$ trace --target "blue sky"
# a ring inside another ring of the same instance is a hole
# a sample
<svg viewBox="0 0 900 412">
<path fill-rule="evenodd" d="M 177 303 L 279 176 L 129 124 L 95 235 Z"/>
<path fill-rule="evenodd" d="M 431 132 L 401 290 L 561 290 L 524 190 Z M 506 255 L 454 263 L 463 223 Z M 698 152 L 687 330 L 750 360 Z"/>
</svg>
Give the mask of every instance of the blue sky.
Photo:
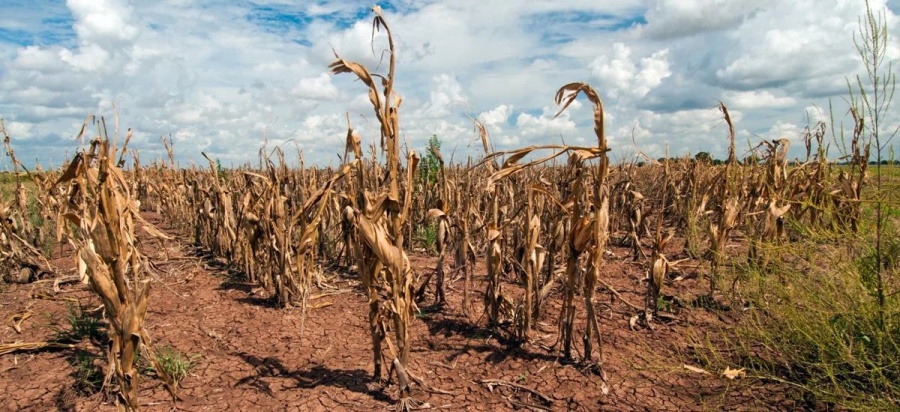
<svg viewBox="0 0 900 412">
<path fill-rule="evenodd" d="M 615 157 L 628 160 L 639 150 L 658 158 L 668 145 L 673 155 L 708 151 L 723 157 L 727 144 L 725 127 L 715 107 L 721 99 L 730 109 L 744 148 L 762 139 L 787 138 L 795 143 L 791 156 L 801 155 L 800 136 L 807 124 L 827 119 L 829 101 L 834 104 L 838 121 L 846 118 L 846 78 L 862 71 L 851 40 L 865 3 L 851 0 L 748 1 L 693 0 L 449 1 L 399 1 L 381 4 L 396 36 L 398 51 L 397 91 L 405 98 L 401 111 L 402 136 L 412 148 L 422 148 L 434 133 L 457 158 L 480 155 L 480 144 L 466 115 L 485 121 L 497 149 L 564 141 L 575 144 L 593 142 L 590 108 L 580 104 L 556 119 L 553 99 L 556 89 L 572 81 L 587 81 L 598 90 L 607 107 L 608 131 Z M 0 112 L 19 155 L 28 164 L 57 165 L 79 148 L 74 138 L 87 114 L 114 116 L 114 103 L 123 129 L 135 130 L 134 144 L 145 160 L 163 156 L 159 136 L 172 136 L 180 163 L 197 162 L 203 150 L 228 165 L 254 161 L 261 144 L 281 145 L 292 159 L 302 150 L 307 163 L 329 164 L 342 149 L 347 112 L 367 143 L 375 140 L 377 128 L 362 85 L 348 76 L 332 76 L 326 72 L 334 52 L 383 72 L 384 35 L 377 35 L 372 44 L 372 14 L 358 2 L 230 1 L 176 0 L 137 3 L 122 0 L 0 1 Z M 872 3 L 886 12 L 891 36 L 888 58 L 895 63 L 900 54 L 896 38 L 898 1 Z M 899 117 L 892 114 L 887 121 L 896 126 Z"/>
</svg>

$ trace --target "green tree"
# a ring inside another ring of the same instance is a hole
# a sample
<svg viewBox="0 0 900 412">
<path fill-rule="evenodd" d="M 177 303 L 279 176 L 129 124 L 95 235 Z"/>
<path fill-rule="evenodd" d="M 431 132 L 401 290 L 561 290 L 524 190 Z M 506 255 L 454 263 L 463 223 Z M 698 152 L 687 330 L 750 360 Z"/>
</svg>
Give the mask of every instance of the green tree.
<svg viewBox="0 0 900 412">
<path fill-rule="evenodd" d="M 709 164 L 712 162 L 712 158 L 709 152 L 699 152 L 695 155 L 694 159 L 699 162 L 706 163 L 704 164 Z"/>
</svg>

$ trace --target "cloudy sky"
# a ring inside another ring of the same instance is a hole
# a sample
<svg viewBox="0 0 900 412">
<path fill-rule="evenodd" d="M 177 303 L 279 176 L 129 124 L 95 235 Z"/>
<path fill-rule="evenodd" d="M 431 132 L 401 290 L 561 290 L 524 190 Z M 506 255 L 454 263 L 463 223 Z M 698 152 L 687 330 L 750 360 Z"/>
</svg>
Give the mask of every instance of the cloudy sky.
<svg viewBox="0 0 900 412">
<path fill-rule="evenodd" d="M 631 138 L 651 157 L 662 156 L 668 143 L 672 155 L 708 151 L 722 158 L 727 148 L 726 127 L 715 107 L 720 99 L 730 108 L 742 149 L 764 138 L 787 138 L 797 142 L 805 125 L 827 118 L 830 100 L 839 119 L 845 119 L 847 78 L 863 71 L 852 40 L 865 6 L 862 0 L 567 0 L 483 0 L 423 1 L 403 0 L 381 3 L 397 39 L 397 89 L 404 99 L 401 109 L 402 137 L 419 151 L 433 134 L 440 136 L 446 157 L 451 151 L 457 160 L 482 152 L 468 115 L 485 122 L 498 150 L 542 143 L 594 144 L 589 105 L 580 103 L 555 120 L 554 92 L 573 80 L 591 83 L 606 102 L 609 140 L 617 158 L 627 158 L 637 152 Z M 0 112 L 20 157 L 28 164 L 58 165 L 80 145 L 74 138 L 88 113 L 112 117 L 116 104 L 121 128 L 134 128 L 134 144 L 146 159 L 162 156 L 161 135 L 172 136 L 181 164 L 198 161 L 203 150 L 226 165 L 254 161 L 265 138 L 295 158 L 299 148 L 309 163 L 335 164 L 343 143 L 347 112 L 367 143 L 375 140 L 375 119 L 363 85 L 348 75 L 332 76 L 326 71 L 335 51 L 346 59 L 362 62 L 377 72 L 385 72 L 385 36 L 377 36 L 372 44 L 372 15 L 366 2 L 348 1 L 71 0 L 67 1 L 0 0 Z M 900 0 L 872 0 L 873 7 L 885 10 L 891 36 L 888 59 L 896 62 L 900 54 L 897 40 Z M 0 168 L 9 168 L 9 160 L 2 159 Z"/>
</svg>

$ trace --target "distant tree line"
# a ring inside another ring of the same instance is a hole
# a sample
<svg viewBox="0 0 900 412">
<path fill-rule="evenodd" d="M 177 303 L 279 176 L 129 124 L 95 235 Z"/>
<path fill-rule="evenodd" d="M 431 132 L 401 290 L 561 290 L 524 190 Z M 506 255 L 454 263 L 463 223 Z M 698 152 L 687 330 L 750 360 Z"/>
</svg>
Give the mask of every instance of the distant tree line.
<svg viewBox="0 0 900 412">
<path fill-rule="evenodd" d="M 697 152 L 691 161 L 695 161 L 713 165 L 719 165 L 724 164 L 724 160 L 712 158 L 709 152 Z M 900 160 L 882 160 L 880 165 L 900 165 Z M 746 158 L 740 163 L 745 164 L 749 164 L 755 161 L 751 158 Z M 839 162 L 834 162 L 835 165 L 846 165 L 851 164 L 847 161 L 843 161 Z M 788 161 L 788 165 L 793 166 L 799 163 L 795 161 Z M 665 162 L 666 158 L 658 158 L 657 161 L 661 163 Z M 868 165 L 877 165 L 877 161 L 871 160 Z M 638 162 L 637 164 L 639 167 L 644 165 L 644 162 Z"/>
</svg>

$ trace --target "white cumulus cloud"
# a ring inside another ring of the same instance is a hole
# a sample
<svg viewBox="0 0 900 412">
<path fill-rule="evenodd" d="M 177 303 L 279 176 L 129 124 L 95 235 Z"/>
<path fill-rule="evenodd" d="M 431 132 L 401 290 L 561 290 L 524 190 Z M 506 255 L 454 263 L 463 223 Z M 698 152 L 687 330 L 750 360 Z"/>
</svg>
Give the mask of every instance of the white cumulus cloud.
<svg viewBox="0 0 900 412">
<path fill-rule="evenodd" d="M 640 58 L 639 62 L 633 59 L 631 49 L 623 43 L 615 43 L 612 56 L 603 55 L 597 58 L 590 64 L 593 76 L 597 80 L 604 86 L 608 96 L 615 99 L 620 97 L 638 99 L 643 98 L 666 78 L 672 74 L 669 68 L 668 57 L 668 49 L 659 50 L 646 57 Z"/>
<path fill-rule="evenodd" d="M 497 149 L 544 143 L 592 144 L 595 140 L 591 107 L 582 98 L 557 118 L 553 99 L 558 88 L 571 82 L 588 82 L 604 101 L 607 134 L 615 157 L 636 153 L 631 136 L 648 156 L 660 157 L 668 144 L 673 155 L 706 151 L 721 159 L 727 146 L 725 125 L 715 105 L 722 100 L 729 108 L 741 140 L 796 136 L 810 123 L 828 119 L 829 101 L 834 105 L 838 123 L 846 118 L 847 78 L 864 71 L 852 41 L 865 3 L 845 0 L 788 1 L 712 0 L 539 0 L 468 2 L 441 0 L 418 2 L 403 0 L 384 10 L 396 44 L 395 90 L 403 99 L 400 114 L 402 140 L 412 149 L 422 151 L 431 135 L 440 137 L 444 150 L 459 159 L 482 155 L 481 143 L 469 117 L 484 122 Z M 390 67 L 385 30 L 373 32 L 371 15 L 361 3 L 347 0 L 323 2 L 265 2 L 70 0 L 63 2 L 14 2 L 4 5 L 0 26 L 12 34 L 0 37 L 0 110 L 21 159 L 59 162 L 77 147 L 73 141 L 88 113 L 112 117 L 115 103 L 120 124 L 136 131 L 132 147 L 145 153 L 144 160 L 164 154 L 158 137 L 173 135 L 179 162 L 202 162 L 201 150 L 229 165 L 255 161 L 262 142 L 281 147 L 291 162 L 301 150 L 308 164 L 330 164 L 342 150 L 348 117 L 367 145 L 378 140 L 378 127 L 365 86 L 352 75 L 327 73 L 335 55 L 364 64 L 373 74 L 384 75 Z M 897 1 L 869 0 L 875 10 L 884 10 L 890 36 L 886 61 L 899 68 Z M 895 110 L 884 119 L 888 126 L 900 123 Z"/>
</svg>

